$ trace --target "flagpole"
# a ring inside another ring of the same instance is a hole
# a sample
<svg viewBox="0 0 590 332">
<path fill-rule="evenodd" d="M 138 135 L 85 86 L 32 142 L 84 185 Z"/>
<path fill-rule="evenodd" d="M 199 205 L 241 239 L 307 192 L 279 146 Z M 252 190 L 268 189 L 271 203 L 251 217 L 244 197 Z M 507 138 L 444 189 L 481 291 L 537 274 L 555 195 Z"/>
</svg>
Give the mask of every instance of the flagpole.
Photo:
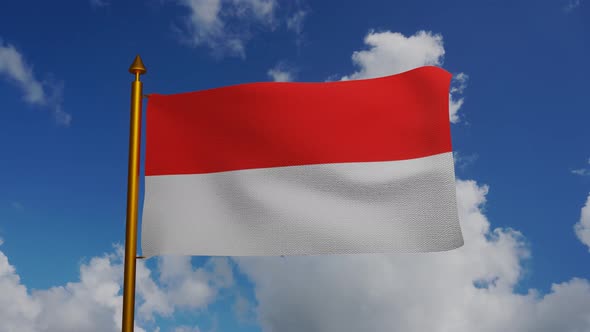
<svg viewBox="0 0 590 332">
<path fill-rule="evenodd" d="M 130 67 L 129 72 L 135 75 L 135 79 L 132 83 L 131 96 L 131 114 L 129 144 L 127 197 L 126 230 L 124 272 L 123 308 L 122 321 L 122 332 L 133 332 L 134 328 L 135 283 L 136 275 L 137 231 L 139 179 L 140 141 L 142 98 L 142 83 L 139 76 L 146 73 L 146 69 L 139 55 L 137 55 Z"/>
</svg>

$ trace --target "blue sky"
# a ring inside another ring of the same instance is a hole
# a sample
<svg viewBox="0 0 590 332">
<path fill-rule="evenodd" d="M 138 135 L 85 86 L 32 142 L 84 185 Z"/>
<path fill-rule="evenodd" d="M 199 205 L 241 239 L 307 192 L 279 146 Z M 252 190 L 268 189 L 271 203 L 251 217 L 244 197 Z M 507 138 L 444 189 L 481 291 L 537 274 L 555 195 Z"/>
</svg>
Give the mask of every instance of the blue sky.
<svg viewBox="0 0 590 332">
<path fill-rule="evenodd" d="M 248 82 L 282 80 L 316 82 L 390 75 L 424 65 L 439 65 L 454 74 L 451 96 L 453 146 L 456 153 L 457 190 L 466 246 L 452 253 L 417 256 L 374 255 L 370 256 L 286 258 L 155 258 L 139 264 L 137 325 L 145 331 L 450 331 L 539 331 L 590 331 L 590 129 L 590 104 L 588 100 L 590 14 L 586 0 L 518 1 L 377 1 L 305 1 L 249 0 L 137 1 L 93 0 L 53 2 L 4 2 L 0 16 L 0 240 L 0 331 L 116 331 L 120 312 L 121 262 L 118 248 L 124 242 L 130 83 L 133 77 L 126 70 L 136 54 L 140 53 L 149 72 L 142 77 L 145 92 L 176 93 Z"/>
</svg>

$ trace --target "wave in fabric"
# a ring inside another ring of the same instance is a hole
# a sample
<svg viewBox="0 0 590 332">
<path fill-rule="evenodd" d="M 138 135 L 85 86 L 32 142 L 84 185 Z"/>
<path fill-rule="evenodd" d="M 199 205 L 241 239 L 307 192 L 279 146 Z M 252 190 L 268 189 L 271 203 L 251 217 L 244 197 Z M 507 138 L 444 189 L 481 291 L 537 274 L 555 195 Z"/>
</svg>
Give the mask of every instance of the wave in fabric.
<svg viewBox="0 0 590 332">
<path fill-rule="evenodd" d="M 142 225 L 142 254 L 147 257 L 164 254 L 226 256 L 304 255 L 438 251 L 454 249 L 463 245 L 457 212 L 448 105 L 448 92 L 451 75 L 440 68 L 427 66 L 389 77 L 354 81 L 319 83 L 255 83 L 173 95 L 150 95 L 147 107 L 145 191 Z"/>
</svg>

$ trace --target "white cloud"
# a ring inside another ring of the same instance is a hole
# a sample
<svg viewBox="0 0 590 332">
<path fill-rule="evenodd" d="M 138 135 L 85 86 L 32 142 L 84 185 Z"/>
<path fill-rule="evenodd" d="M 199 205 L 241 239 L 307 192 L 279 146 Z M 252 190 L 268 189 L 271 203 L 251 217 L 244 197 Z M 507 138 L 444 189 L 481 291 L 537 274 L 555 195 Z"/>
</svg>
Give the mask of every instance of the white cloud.
<svg viewBox="0 0 590 332">
<path fill-rule="evenodd" d="M 575 169 L 571 170 L 571 173 L 576 175 L 585 176 L 590 176 L 590 169 L 585 168 L 581 168 L 579 169 Z"/>
<path fill-rule="evenodd" d="M 45 92 L 41 83 L 33 76 L 32 68 L 25 63 L 22 55 L 18 52 L 14 46 L 0 42 L 0 73 L 12 80 L 23 90 L 25 101 L 32 104 L 43 104 L 46 100 Z"/>
<path fill-rule="evenodd" d="M 575 169 L 571 170 L 571 173 L 576 175 L 583 176 L 590 176 L 590 168 L 582 167 L 583 168 Z M 588 160 L 588 164 L 590 164 L 590 157 Z"/>
<path fill-rule="evenodd" d="M 458 123 L 460 120 L 458 112 L 464 102 L 464 98 L 457 97 L 457 95 L 462 95 L 467 85 L 468 75 L 462 72 L 453 77 L 451 89 L 449 97 L 449 105 L 450 121 L 453 123 Z"/>
<path fill-rule="evenodd" d="M 252 14 L 259 19 L 264 21 L 271 22 L 274 18 L 274 12 L 277 6 L 276 0 L 232 0 L 233 4 L 239 8 L 239 16 L 248 16 Z"/>
<path fill-rule="evenodd" d="M 267 72 L 269 76 L 270 77 L 276 82 L 289 82 L 293 80 L 292 75 L 290 72 L 278 70 L 279 69 L 272 68 L 274 69 L 271 69 Z"/>
<path fill-rule="evenodd" d="M 432 34 L 431 32 L 421 31 L 407 38 L 401 33 L 385 31 L 386 32 L 371 32 L 365 37 L 364 42 L 370 48 L 367 50 L 355 51 L 352 56 L 352 60 L 359 70 L 342 78 L 343 80 L 352 79 L 361 79 L 385 76 L 404 72 L 417 67 L 428 65 L 441 65 L 445 51 L 443 45 L 443 37 L 439 34 Z"/>
<path fill-rule="evenodd" d="M 8 258 L 0 251 L 0 295 L 0 321 L 3 327 L 8 331 L 13 331 L 32 332 L 36 330 L 35 318 L 39 315 L 41 308 L 40 304 L 29 296 L 25 287 L 21 285 L 19 276 L 17 275 L 14 267 L 8 262 Z"/>
<path fill-rule="evenodd" d="M 24 95 L 24 99 L 28 104 L 51 108 L 58 124 L 63 125 L 69 125 L 71 121 L 71 115 L 63 111 L 61 104 L 61 86 L 42 82 L 35 77 L 32 67 L 25 62 L 21 53 L 12 45 L 6 44 L 0 39 L 0 76 L 3 76 L 18 86 L 22 91 Z"/>
<path fill-rule="evenodd" d="M 121 258 L 116 255 L 106 255 L 102 257 L 96 257 L 80 267 L 80 281 L 68 283 L 63 286 L 52 287 L 45 290 L 34 290 L 30 292 L 22 285 L 14 267 L 8 262 L 8 258 L 0 251 L 0 309 L 0 321 L 5 331 L 65 332 L 72 331 L 96 331 L 96 327 L 100 326 L 102 331 L 120 331 L 122 300 L 118 293 L 120 289 L 122 266 L 115 262 Z M 145 331 L 137 326 L 136 331 Z"/>
<path fill-rule="evenodd" d="M 514 289 L 524 272 L 522 263 L 529 257 L 529 251 L 520 233 L 510 229 L 498 228 L 491 230 L 489 221 L 483 213 L 488 187 L 477 184 L 473 181 L 457 181 L 458 204 L 465 243 L 464 247 L 449 252 L 422 254 L 390 255 L 360 255 L 324 257 L 236 258 L 240 267 L 255 284 L 259 318 L 264 331 L 407 331 L 516 331 L 585 331 L 590 329 L 590 322 L 587 310 L 590 305 L 590 283 L 582 278 L 552 285 L 551 293 L 541 297 L 535 289 L 525 294 L 516 294 Z"/>
<path fill-rule="evenodd" d="M 165 317 L 170 317 L 177 309 L 197 309 L 204 308 L 215 300 L 219 289 L 232 287 L 234 283 L 232 270 L 227 258 L 213 257 L 203 267 L 197 268 L 192 267 L 189 256 L 164 256 L 158 258 L 158 266 L 159 278 L 158 282 L 150 278 L 150 271 L 144 266 L 138 266 L 137 279 L 137 290 L 143 301 L 138 310 L 138 316 L 145 321 L 153 321 L 155 314 Z"/>
<path fill-rule="evenodd" d="M 303 29 L 303 25 L 306 15 L 307 17 L 307 12 L 303 10 L 299 9 L 291 16 L 287 19 L 287 28 L 293 31 L 298 35 L 302 33 Z"/>
<path fill-rule="evenodd" d="M 290 82 L 294 80 L 295 76 L 295 72 L 284 63 L 280 61 L 280 63 L 275 66 L 275 67 L 268 70 L 267 74 L 273 81 L 278 82 Z"/>
<path fill-rule="evenodd" d="M 294 14 L 288 17 L 286 22 L 287 28 L 295 33 L 296 37 L 296 45 L 301 46 L 303 42 L 303 28 L 305 19 L 308 14 L 308 11 L 302 9 L 298 9 Z"/>
<path fill-rule="evenodd" d="M 190 262 L 190 257 L 173 256 L 160 259 L 160 269 L 162 272 L 160 275 L 160 282 L 166 286 L 165 291 L 170 302 L 176 305 L 194 308 L 202 306 L 211 301 L 214 295 L 214 290 L 209 287 L 208 282 L 207 275 L 202 268 L 194 270 Z"/>
<path fill-rule="evenodd" d="M 121 331 L 122 299 L 123 249 L 118 245 L 115 253 L 93 258 L 88 262 L 81 265 L 79 281 L 46 289 L 29 291 L 21 282 L 15 268 L 9 262 L 7 257 L 0 251 L 0 323 L 4 331 L 35 332 L 71 332 Z M 138 261 L 136 299 L 138 307 L 135 331 L 141 332 L 146 330 L 140 325 L 153 321 L 153 315 L 170 316 L 177 309 L 188 309 L 203 308 L 213 300 L 215 295 L 220 288 L 233 286 L 233 274 L 226 258 L 211 258 L 203 268 L 193 269 L 185 259 L 172 259 L 165 257 L 160 259 L 159 270 L 160 282 L 152 278 L 151 272 L 145 265 L 144 261 Z M 199 331 L 194 327 L 183 331 Z"/>
<path fill-rule="evenodd" d="M 275 20 L 274 13 L 277 6 L 275 0 L 180 0 L 180 4 L 189 9 L 189 16 L 186 21 L 185 28 L 182 32 L 184 41 L 193 46 L 207 45 L 217 55 L 225 54 L 245 57 L 245 44 L 250 37 L 249 24 L 258 24 L 271 26 Z M 232 24 L 227 23 L 231 20 Z"/>
<path fill-rule="evenodd" d="M 426 65 L 441 66 L 443 62 L 445 51 L 443 45 L 443 35 L 425 31 L 420 31 L 413 35 L 408 37 L 396 32 L 384 31 L 386 32 L 369 32 L 363 42 L 370 48 L 366 50 L 355 51 L 352 56 L 353 63 L 358 67 L 357 71 L 349 75 L 343 76 L 341 80 L 374 78 L 396 74 Z M 449 99 L 449 116 L 452 123 L 460 122 L 458 112 L 464 102 L 463 98 L 458 98 L 464 91 L 468 77 L 465 73 L 459 73 L 454 78 L 452 83 L 457 85 L 451 88 Z"/>
<path fill-rule="evenodd" d="M 141 294 L 143 301 L 137 308 L 136 317 L 146 321 L 154 321 L 154 313 L 164 317 L 170 317 L 173 313 L 174 307 L 169 299 L 169 295 L 163 290 L 151 276 L 151 272 L 141 260 L 141 263 L 136 265 L 136 293 Z"/>
<path fill-rule="evenodd" d="M 455 86 L 451 88 L 451 93 L 455 92 L 459 93 L 463 93 L 463 92 L 466 87 L 466 83 L 468 79 L 468 76 L 464 73 L 459 73 L 453 78 L 458 84 L 458 86 Z"/>
<path fill-rule="evenodd" d="M 586 245 L 590 249 L 590 195 L 589 195 L 584 206 L 581 210 L 581 214 L 579 222 L 574 225 L 574 228 L 576 235 L 581 242 Z"/>
</svg>

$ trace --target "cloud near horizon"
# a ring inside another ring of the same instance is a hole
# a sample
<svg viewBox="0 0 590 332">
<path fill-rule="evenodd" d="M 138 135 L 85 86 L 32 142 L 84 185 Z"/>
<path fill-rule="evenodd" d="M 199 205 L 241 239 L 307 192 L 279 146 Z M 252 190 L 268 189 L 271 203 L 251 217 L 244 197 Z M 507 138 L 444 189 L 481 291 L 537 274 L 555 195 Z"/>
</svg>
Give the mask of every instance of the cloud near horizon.
<svg viewBox="0 0 590 332">
<path fill-rule="evenodd" d="M 6 255 L 0 250 L 0 324 L 7 332 L 120 332 L 122 319 L 123 247 L 116 244 L 114 252 L 91 258 L 89 261 L 81 264 L 79 280 L 46 289 L 31 290 L 21 282 L 20 277 Z M 203 267 L 193 268 L 190 263 L 190 257 L 159 257 L 157 271 L 151 271 L 147 268 L 144 261 L 138 260 L 136 282 L 136 299 L 137 307 L 135 332 L 146 332 L 147 328 L 154 325 L 155 316 L 169 317 L 179 310 L 202 309 L 214 302 L 219 290 L 233 286 L 233 274 L 227 258 L 211 258 Z M 181 331 L 187 327 L 179 326 Z"/>
</svg>

